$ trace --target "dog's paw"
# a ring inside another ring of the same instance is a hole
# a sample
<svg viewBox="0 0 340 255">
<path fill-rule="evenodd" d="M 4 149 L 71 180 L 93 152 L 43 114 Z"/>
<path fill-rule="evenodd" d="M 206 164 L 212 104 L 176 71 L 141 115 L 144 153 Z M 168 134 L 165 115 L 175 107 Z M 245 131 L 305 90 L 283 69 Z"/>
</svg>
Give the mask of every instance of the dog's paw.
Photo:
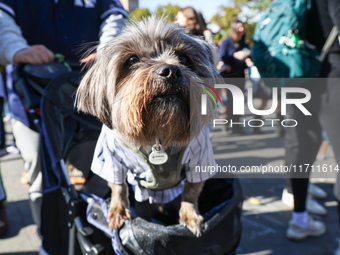
<svg viewBox="0 0 340 255">
<path fill-rule="evenodd" d="M 108 215 L 109 223 L 109 228 L 112 229 L 118 229 L 122 227 L 126 219 L 130 219 L 131 218 L 131 214 L 129 209 L 122 207 L 111 207 L 110 206 Z"/>
<path fill-rule="evenodd" d="M 195 236 L 200 237 L 201 235 L 201 226 L 203 221 L 203 217 L 197 212 L 193 204 L 186 202 L 182 202 L 180 210 L 180 221 L 179 219 L 180 224 L 187 227 Z"/>
</svg>

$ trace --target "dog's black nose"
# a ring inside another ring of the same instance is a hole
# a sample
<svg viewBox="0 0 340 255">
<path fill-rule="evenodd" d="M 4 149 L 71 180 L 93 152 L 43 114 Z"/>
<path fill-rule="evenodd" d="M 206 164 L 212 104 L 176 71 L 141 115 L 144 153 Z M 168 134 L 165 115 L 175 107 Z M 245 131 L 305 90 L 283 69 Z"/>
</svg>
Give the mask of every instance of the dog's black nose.
<svg viewBox="0 0 340 255">
<path fill-rule="evenodd" d="M 180 77 L 182 77 L 182 73 L 179 67 L 175 65 L 168 64 L 160 67 L 156 70 L 156 73 L 160 76 L 165 79 L 169 82 L 174 82 Z"/>
</svg>

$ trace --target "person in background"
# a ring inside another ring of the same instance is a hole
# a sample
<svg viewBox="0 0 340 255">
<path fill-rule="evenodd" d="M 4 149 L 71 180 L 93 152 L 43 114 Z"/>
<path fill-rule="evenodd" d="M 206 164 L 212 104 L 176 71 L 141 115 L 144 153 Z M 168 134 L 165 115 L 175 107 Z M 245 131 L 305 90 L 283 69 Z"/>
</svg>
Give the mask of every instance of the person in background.
<svg viewBox="0 0 340 255">
<path fill-rule="evenodd" d="M 203 28 L 202 24 L 195 9 L 194 8 L 189 6 L 189 7 L 182 8 L 177 14 L 176 18 L 176 22 L 177 22 L 179 26 L 188 28 L 189 30 L 188 32 L 193 35 L 204 37 Z"/>
<path fill-rule="evenodd" d="M 212 45 L 216 50 L 214 51 L 213 52 L 214 65 L 216 68 L 219 62 L 218 50 L 214 37 L 213 33 L 207 28 L 207 24 L 200 10 L 196 12 L 197 14 L 198 20 L 201 25 L 201 29 L 203 32 L 203 36 L 205 40 L 206 41 Z"/>
<path fill-rule="evenodd" d="M 183 8 L 177 13 L 176 20 L 179 26 L 183 27 L 188 28 L 188 33 L 192 35 L 201 37 L 215 48 L 216 49 L 212 51 L 213 63 L 215 68 L 218 64 L 219 60 L 217 48 L 212 32 L 208 29 L 205 21 L 201 12 L 200 11 L 196 11 L 193 7 L 187 7 Z M 209 125 L 210 135 L 211 136 L 212 127 L 213 126 Z M 219 109 L 224 106 L 219 105 Z"/>
<path fill-rule="evenodd" d="M 271 99 L 271 92 L 269 88 L 265 85 L 263 80 L 262 80 L 257 68 L 256 67 L 253 62 L 249 59 L 247 59 L 246 64 L 247 62 L 248 69 L 245 71 L 246 81 L 250 81 L 247 84 L 248 88 L 252 88 L 252 97 L 254 101 L 254 99 L 261 100 L 261 104 L 257 107 L 258 110 L 262 110 L 266 108 L 268 100 Z M 259 126 L 255 126 L 251 128 L 253 129 L 253 134 L 262 134 L 262 131 Z M 253 119 L 257 119 L 261 120 L 261 116 L 259 115 L 255 115 Z M 249 97 L 249 91 L 247 96 Z"/>
<path fill-rule="evenodd" d="M 207 24 L 200 10 L 196 12 L 197 14 L 198 20 L 201 25 L 201 30 L 203 31 L 203 35 L 206 41 L 211 44 L 215 46 L 216 48 L 216 42 L 215 42 L 213 33 L 207 28 Z"/>
<path fill-rule="evenodd" d="M 249 45 L 246 43 L 245 38 L 246 31 L 243 22 L 237 19 L 235 19 L 231 24 L 230 32 L 228 37 L 222 43 L 219 49 L 220 60 L 224 62 L 224 64 L 231 68 L 221 74 L 223 77 L 234 78 L 234 77 L 241 78 L 245 77 L 244 71 L 247 67 L 247 63 L 245 62 L 249 60 L 250 54 Z"/>
<path fill-rule="evenodd" d="M 200 11 L 196 11 L 194 8 L 189 6 L 189 7 L 182 8 L 177 14 L 176 18 L 176 22 L 177 22 L 179 26 L 188 28 L 188 33 L 192 35 L 197 36 L 204 38 L 204 40 L 211 44 L 216 50 L 212 52 L 213 56 L 214 66 L 217 66 L 219 60 L 218 58 L 217 47 L 211 31 L 207 28 L 206 23 Z"/>
<path fill-rule="evenodd" d="M 65 57 L 66 61 L 79 62 L 79 49 L 91 42 L 88 47 L 93 46 L 93 42 L 100 42 L 98 49 L 103 46 L 121 31 L 127 20 L 127 13 L 118 0 L 87 1 L 43 0 L 35 1 L 34 6 L 30 1 L 18 0 L 0 0 L 0 64 L 4 65 L 24 63 L 33 64 L 42 64 L 54 62 L 54 53 L 62 53 Z M 29 196 L 32 214 L 35 223 L 40 227 L 42 194 L 42 176 L 40 162 L 40 136 L 38 132 L 34 131 L 24 108 L 18 96 L 14 91 L 12 83 L 8 81 L 8 99 L 12 120 L 12 126 L 17 146 L 23 157 L 28 174 Z"/>
<path fill-rule="evenodd" d="M 235 19 L 231 24 L 230 32 L 228 38 L 223 41 L 219 49 L 219 53 L 220 61 L 223 62 L 220 74 L 224 78 L 245 78 L 245 70 L 249 64 L 251 65 L 249 45 L 245 42 L 245 27 L 243 22 L 237 19 Z M 233 115 L 233 98 L 231 93 L 227 92 L 228 103 L 227 104 L 227 119 L 230 124 L 230 119 L 234 122 L 239 122 L 239 115 Z M 244 79 L 233 79 L 233 85 L 235 85 L 243 91 L 245 84 Z M 232 132 L 235 134 L 244 134 L 243 128 L 238 124 L 234 124 L 236 125 L 232 125 Z"/>
<path fill-rule="evenodd" d="M 293 128 L 286 129 L 285 144 L 286 153 L 285 158 L 286 165 L 294 165 L 298 166 L 302 165 L 301 174 L 295 174 L 290 178 L 294 200 L 294 209 L 286 234 L 289 239 L 297 240 L 301 240 L 311 236 L 321 236 L 326 232 L 326 228 L 325 224 L 310 217 L 306 207 L 307 197 L 309 186 L 309 177 L 311 169 L 306 167 L 312 165 L 316 157 L 322 141 L 322 128 L 326 132 L 333 148 L 336 162 L 340 164 L 340 145 L 339 132 L 340 116 L 338 112 L 340 108 L 340 88 L 339 84 L 340 72 L 340 48 L 339 41 L 336 39 L 332 45 L 323 63 L 320 75 L 318 79 L 311 80 L 308 84 L 300 86 L 310 91 L 311 95 L 311 99 L 304 105 L 312 115 L 306 116 L 293 106 L 287 106 L 287 112 L 288 118 L 294 119 L 300 124 Z M 314 0 L 312 9 L 307 18 L 306 33 L 308 42 L 316 46 L 317 49 L 321 50 L 334 25 L 340 28 L 340 2 L 337 0 Z M 335 193 L 336 197 L 340 202 L 340 193 L 335 184 Z M 340 245 L 337 251 L 340 254 Z"/>
</svg>

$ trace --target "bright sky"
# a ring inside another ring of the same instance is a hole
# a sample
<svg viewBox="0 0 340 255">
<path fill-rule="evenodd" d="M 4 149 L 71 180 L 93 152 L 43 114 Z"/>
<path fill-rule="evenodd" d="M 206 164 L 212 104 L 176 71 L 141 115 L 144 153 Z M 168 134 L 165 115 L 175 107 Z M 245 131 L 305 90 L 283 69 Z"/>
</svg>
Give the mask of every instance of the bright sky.
<svg viewBox="0 0 340 255">
<path fill-rule="evenodd" d="M 231 1 L 232 0 L 139 0 L 139 8 L 143 9 L 144 8 L 148 8 L 151 12 L 155 11 L 158 6 L 163 5 L 171 4 L 174 5 L 178 5 L 182 8 L 189 6 L 191 6 L 197 10 L 201 11 L 207 23 L 217 12 L 218 8 L 218 7 L 222 5 L 226 6 L 230 5 Z"/>
</svg>

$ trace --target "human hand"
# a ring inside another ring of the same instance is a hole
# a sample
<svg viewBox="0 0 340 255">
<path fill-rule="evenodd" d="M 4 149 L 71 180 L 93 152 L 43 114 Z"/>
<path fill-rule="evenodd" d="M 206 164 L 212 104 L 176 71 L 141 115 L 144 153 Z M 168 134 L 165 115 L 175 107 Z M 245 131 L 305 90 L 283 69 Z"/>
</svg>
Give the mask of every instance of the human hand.
<svg viewBox="0 0 340 255">
<path fill-rule="evenodd" d="M 239 60 L 245 60 L 249 55 L 249 54 L 243 51 L 238 51 L 234 53 L 233 56 L 235 58 Z"/>
<path fill-rule="evenodd" d="M 14 64 L 22 63 L 35 64 L 45 64 L 50 63 L 54 61 L 54 55 L 52 51 L 47 48 L 43 45 L 33 45 L 35 46 L 18 51 L 14 56 Z"/>
</svg>

